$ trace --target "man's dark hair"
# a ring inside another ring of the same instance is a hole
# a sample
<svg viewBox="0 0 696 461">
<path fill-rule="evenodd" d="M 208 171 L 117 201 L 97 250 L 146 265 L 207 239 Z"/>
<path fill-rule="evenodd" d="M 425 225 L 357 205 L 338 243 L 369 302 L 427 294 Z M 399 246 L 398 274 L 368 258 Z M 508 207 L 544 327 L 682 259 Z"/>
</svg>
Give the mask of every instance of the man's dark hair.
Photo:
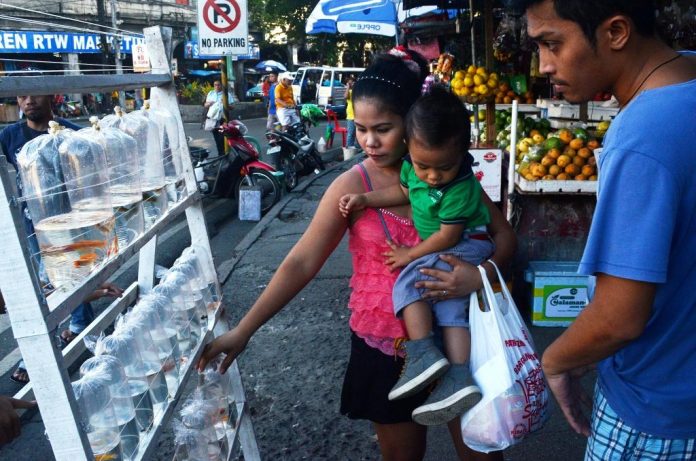
<svg viewBox="0 0 696 461">
<path fill-rule="evenodd" d="M 430 148 L 439 148 L 454 143 L 461 147 L 462 151 L 468 150 L 470 143 L 470 126 L 469 113 L 457 96 L 440 86 L 433 86 L 431 90 L 416 101 L 409 111 L 405 119 L 405 135 L 407 140 L 417 139 L 421 143 Z"/>
<path fill-rule="evenodd" d="M 621 14 L 630 18 L 634 24 L 637 32 L 644 37 L 652 36 L 656 30 L 656 15 L 655 2 L 651 0 L 552 0 L 556 14 L 561 18 L 578 24 L 593 47 L 596 43 L 596 30 L 601 23 L 612 15 Z M 546 0 L 519 0 L 519 7 L 523 10 Z"/>
</svg>

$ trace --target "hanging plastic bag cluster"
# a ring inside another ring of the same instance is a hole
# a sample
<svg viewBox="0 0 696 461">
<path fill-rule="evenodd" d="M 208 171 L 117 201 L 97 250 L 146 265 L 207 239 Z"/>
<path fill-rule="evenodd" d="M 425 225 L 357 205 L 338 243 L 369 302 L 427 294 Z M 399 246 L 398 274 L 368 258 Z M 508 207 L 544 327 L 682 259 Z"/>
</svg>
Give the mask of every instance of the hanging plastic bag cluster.
<svg viewBox="0 0 696 461">
<path fill-rule="evenodd" d="M 221 375 L 214 366 L 199 375 L 199 385 L 184 403 L 179 414 L 180 420 L 174 422 L 175 443 L 177 447 L 175 460 L 180 461 L 191 461 L 203 459 L 210 460 L 223 460 L 228 450 L 228 434 L 230 430 L 230 417 L 236 418 L 231 384 L 227 375 Z"/>
<path fill-rule="evenodd" d="M 95 117 L 90 118 L 91 126 L 76 132 L 62 127 L 55 121 L 49 122 L 49 131 L 25 144 L 17 158 L 24 200 L 35 230 L 40 254 L 48 279 L 53 288 L 70 289 L 76 286 L 118 252 L 126 248 L 165 215 L 170 205 L 187 195 L 183 178 L 183 149 L 175 116 L 147 105 L 146 109 L 126 114 L 118 107 L 100 121 Z"/>
<path fill-rule="evenodd" d="M 42 260 L 49 280 L 55 288 L 70 288 L 77 285 L 92 272 L 119 250 L 115 234 L 115 221 L 109 191 L 109 180 L 104 149 L 100 144 L 76 135 L 74 131 L 62 129 L 56 122 L 50 122 L 49 134 L 42 135 L 25 144 L 17 157 L 25 201 L 34 226 Z"/>
</svg>

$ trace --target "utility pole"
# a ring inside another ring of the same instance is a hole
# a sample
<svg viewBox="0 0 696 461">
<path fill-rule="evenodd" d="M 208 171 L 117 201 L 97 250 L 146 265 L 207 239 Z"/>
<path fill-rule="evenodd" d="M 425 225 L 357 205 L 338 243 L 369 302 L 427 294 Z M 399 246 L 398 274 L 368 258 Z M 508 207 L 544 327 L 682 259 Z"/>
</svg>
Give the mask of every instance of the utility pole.
<svg viewBox="0 0 696 461">
<path fill-rule="evenodd" d="M 115 56 L 116 70 L 116 74 L 123 74 L 121 54 L 120 47 L 121 41 L 119 35 L 113 35 L 113 44 Z M 112 21 L 112 27 L 116 29 L 119 28 L 117 17 L 117 0 L 110 0 Z M 123 90 L 118 91 L 119 97 L 119 105 L 125 110 L 125 94 Z"/>
</svg>

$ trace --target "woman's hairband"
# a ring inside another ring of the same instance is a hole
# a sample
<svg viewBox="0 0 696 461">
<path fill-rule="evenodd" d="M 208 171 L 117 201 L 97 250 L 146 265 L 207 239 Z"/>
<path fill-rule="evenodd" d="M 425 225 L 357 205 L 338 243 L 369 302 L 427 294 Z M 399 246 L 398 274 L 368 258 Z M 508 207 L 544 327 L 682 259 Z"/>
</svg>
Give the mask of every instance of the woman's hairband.
<svg viewBox="0 0 696 461">
<path fill-rule="evenodd" d="M 382 77 L 371 75 L 360 75 L 357 80 L 356 83 L 363 80 L 375 80 L 390 84 L 398 88 L 401 88 L 401 86 L 395 82 L 391 80 Z"/>
</svg>

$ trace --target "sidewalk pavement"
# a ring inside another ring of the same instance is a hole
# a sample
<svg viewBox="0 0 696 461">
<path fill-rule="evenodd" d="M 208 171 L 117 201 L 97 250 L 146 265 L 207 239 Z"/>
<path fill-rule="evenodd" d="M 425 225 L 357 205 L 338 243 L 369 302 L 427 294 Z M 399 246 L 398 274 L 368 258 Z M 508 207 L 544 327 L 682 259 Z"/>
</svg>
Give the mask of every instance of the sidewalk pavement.
<svg viewBox="0 0 696 461">
<path fill-rule="evenodd" d="M 341 384 L 349 352 L 348 301 L 351 261 L 345 237 L 318 275 L 289 305 L 258 331 L 238 360 L 261 453 L 262 459 L 327 459 L 368 460 L 379 459 L 379 452 L 371 425 L 364 421 L 352 421 L 339 414 Z M 361 159 L 341 162 L 318 176 L 311 176 L 280 201 L 237 246 L 231 259 L 219 261 L 229 255 L 215 254 L 232 324 L 236 323 L 257 298 L 282 260 L 305 231 L 326 188 L 338 176 Z M 570 461 L 583 459 L 586 440 L 570 429 L 554 402 L 550 409 L 551 417 L 544 429 L 516 446 L 505 451 L 505 459 L 518 461 L 555 460 Z M 456 460 L 446 427 L 435 427 L 430 430 L 426 461 Z M 540 354 L 562 332 L 562 328 L 530 327 Z M 592 384 L 588 378 L 587 387 L 591 391 Z"/>
</svg>

